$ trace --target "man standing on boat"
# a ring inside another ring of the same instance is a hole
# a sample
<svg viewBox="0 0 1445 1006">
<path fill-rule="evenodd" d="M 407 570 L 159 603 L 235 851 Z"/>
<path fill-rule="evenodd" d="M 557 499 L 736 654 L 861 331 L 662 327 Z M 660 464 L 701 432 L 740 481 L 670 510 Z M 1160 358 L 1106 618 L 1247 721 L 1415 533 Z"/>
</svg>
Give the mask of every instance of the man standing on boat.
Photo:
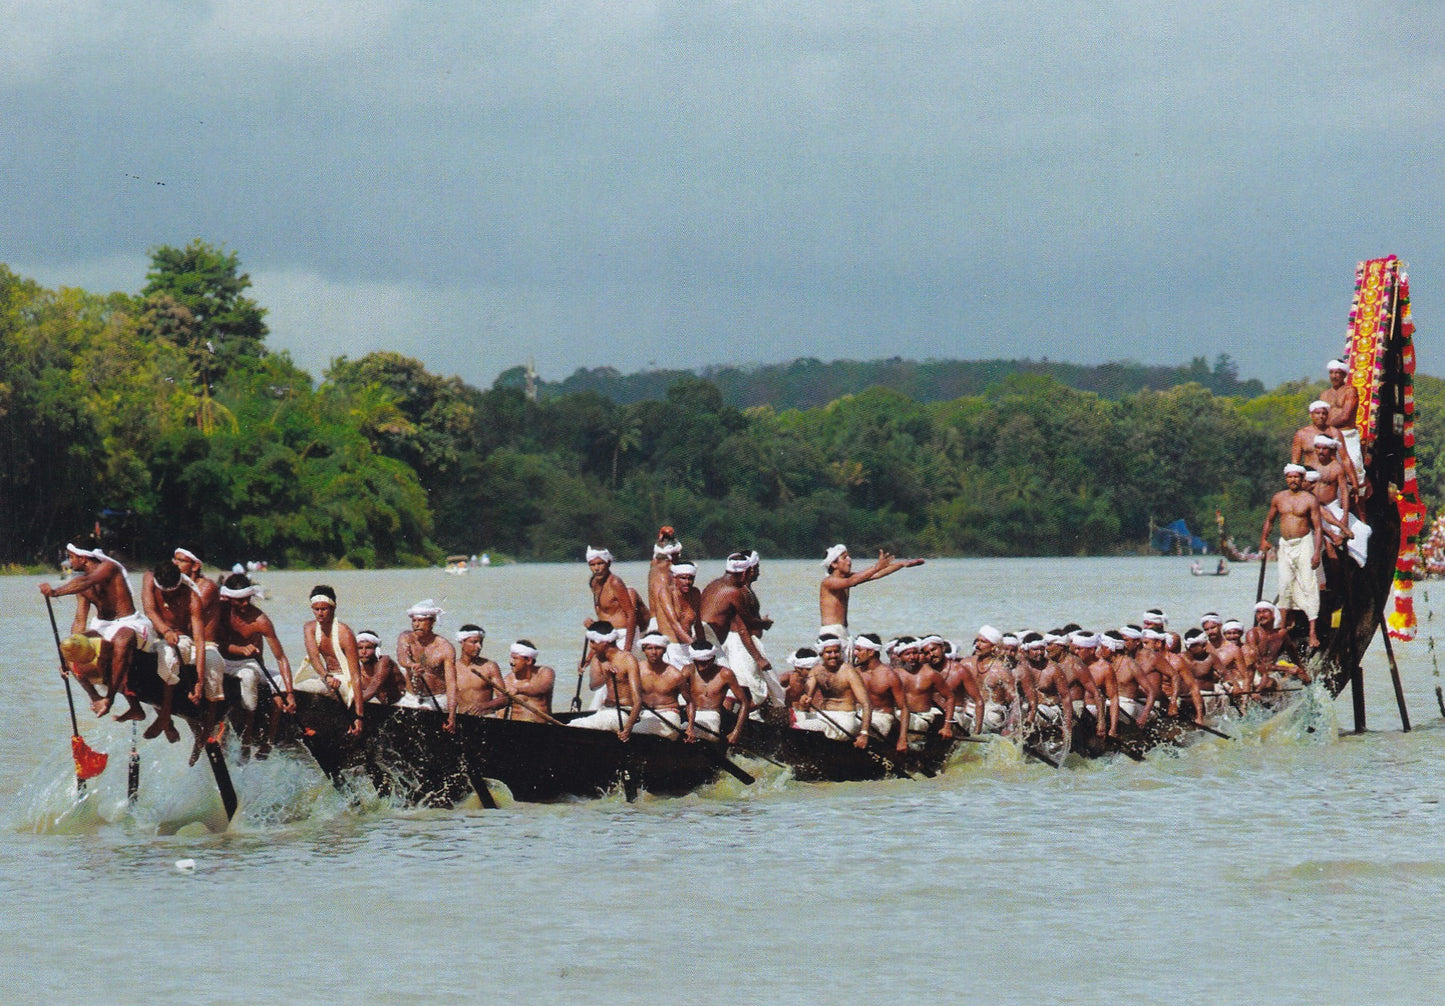
<svg viewBox="0 0 1445 1006">
<path fill-rule="evenodd" d="M 221 663 L 219 652 L 206 648 L 206 636 L 199 590 L 189 578 L 184 576 L 174 561 L 167 559 L 145 574 L 142 586 L 142 608 L 151 625 L 152 648 L 157 657 L 157 674 L 163 685 L 163 698 L 155 720 L 143 735 L 149 740 L 164 733 L 169 742 L 174 743 L 180 738 L 171 717 L 174 688 L 179 683 L 182 664 L 195 664 L 198 653 L 209 660 L 213 654 L 217 666 Z"/>
<path fill-rule="evenodd" d="M 364 630 L 355 635 L 358 658 L 358 668 L 362 682 L 362 701 L 387 705 L 394 704 L 400 700 L 406 690 L 406 682 L 400 670 L 390 656 L 379 654 L 380 636 L 373 630 Z"/>
<path fill-rule="evenodd" d="M 594 602 L 595 620 L 608 621 L 622 631 L 619 641 L 620 648 L 628 652 L 632 650 L 638 622 L 637 597 L 611 569 L 614 559 L 609 549 L 588 547 L 585 554 L 590 573 L 589 584 Z"/>
<path fill-rule="evenodd" d="M 47 582 L 40 584 L 39 589 L 46 598 L 75 595 L 78 600 L 71 634 L 88 630 L 101 636 L 101 651 L 98 664 L 107 674 L 107 693 L 91 705 L 97 716 L 104 716 L 112 709 L 117 693 L 126 697 L 128 708 L 114 718 L 121 721 L 144 720 L 145 714 L 128 688 L 128 679 L 136 650 L 143 646 L 149 635 L 150 623 L 136 610 L 124 567 L 99 549 L 87 550 L 68 543 L 71 568 L 77 573 L 58 588 Z"/>
<path fill-rule="evenodd" d="M 548 666 L 537 666 L 538 649 L 529 639 L 521 639 L 512 644 L 509 651 L 511 673 L 504 678 L 503 687 L 510 704 L 508 718 L 525 722 L 557 722 L 550 716 L 555 682 L 555 670 Z"/>
<path fill-rule="evenodd" d="M 295 712 L 292 671 L 272 621 L 253 601 L 262 593 L 262 587 L 253 584 L 244 573 L 233 573 L 226 578 L 220 589 L 220 614 L 217 631 L 217 644 L 224 662 L 224 675 L 238 677 L 242 704 L 247 713 L 243 734 L 243 744 L 249 744 L 256 732 L 255 716 L 259 702 L 259 685 L 265 676 L 263 644 L 269 647 L 276 661 L 280 675 L 282 693 L 275 696 L 275 712 Z M 207 704 L 209 740 L 218 741 L 224 732 L 224 720 L 218 717 L 220 701 L 224 693 L 208 680 L 206 687 L 207 697 L 218 696 Z M 200 752 L 196 750 L 191 753 L 193 761 Z"/>
<path fill-rule="evenodd" d="M 415 708 L 445 710 L 447 718 L 443 728 L 449 732 L 456 730 L 457 684 L 456 652 L 451 642 L 435 633 L 436 622 L 444 612 L 428 598 L 412 606 L 407 613 L 412 627 L 400 634 L 396 644 L 396 658 L 407 678 L 408 691 L 400 704 Z M 444 708 L 438 696 L 444 696 Z"/>
<path fill-rule="evenodd" d="M 1301 610 L 1308 621 L 1309 644 L 1313 649 L 1319 646 L 1316 624 L 1320 603 L 1319 586 L 1316 571 L 1320 565 L 1322 546 L 1322 521 L 1319 503 L 1315 496 L 1304 487 L 1305 468 L 1293 462 L 1283 468 L 1287 488 L 1273 495 L 1262 529 L 1260 544 L 1262 550 L 1268 549 L 1270 529 L 1279 517 L 1280 537 L 1278 546 L 1279 588 L 1279 605 L 1284 611 Z"/>
<path fill-rule="evenodd" d="M 852 559 L 845 545 L 839 543 L 828 549 L 823 560 L 825 576 L 820 585 L 819 595 L 820 611 L 820 634 L 831 633 L 848 640 L 848 612 L 851 588 L 860 584 L 882 578 L 902 569 L 923 564 L 923 559 L 896 559 L 886 551 L 880 550 L 875 564 L 859 573 L 852 573 Z"/>
<path fill-rule="evenodd" d="M 1365 565 L 1371 528 L 1350 512 L 1350 500 L 1344 467 L 1337 455 L 1339 441 L 1319 435 L 1315 439 L 1317 457 L 1319 462 L 1318 477 L 1311 489 L 1320 503 L 1324 522 L 1332 527 L 1324 528 L 1331 550 L 1343 544 L 1348 555 L 1361 567 Z"/>
<path fill-rule="evenodd" d="M 1310 423 L 1297 431 L 1291 442 L 1291 460 L 1293 464 L 1319 469 L 1322 465 L 1317 453 L 1316 438 L 1321 437 L 1343 444 L 1343 435 L 1327 421 L 1330 408 L 1329 403 L 1323 400 L 1316 400 L 1309 405 Z M 1341 459 L 1349 490 L 1355 498 L 1360 498 L 1359 474 L 1347 454 Z"/>
<path fill-rule="evenodd" d="M 753 637 L 765 626 L 760 618 L 752 613 L 757 599 L 748 586 L 750 573 L 758 563 L 754 554 L 735 552 L 727 557 L 724 574 L 707 585 L 701 594 L 700 618 L 707 640 L 720 649 L 722 660 L 750 692 L 755 707 L 780 706 L 783 700 L 783 688 L 771 671 L 771 665 Z"/>
<path fill-rule="evenodd" d="M 456 663 L 457 693 L 456 711 L 462 715 L 500 715 L 499 710 L 505 710 L 509 702 L 502 673 L 496 663 L 482 655 L 486 631 L 477 624 L 469 623 L 460 627 L 456 636 L 457 658 Z"/>
<path fill-rule="evenodd" d="M 690 663 L 688 644 L 700 635 L 700 623 L 697 616 L 700 605 L 700 591 L 694 586 L 696 566 L 679 560 L 682 544 L 676 540 L 673 527 L 665 526 L 660 529 L 654 547 L 648 582 L 648 600 L 656 630 L 669 639 L 667 661 L 675 667 L 683 667 Z"/>
<path fill-rule="evenodd" d="M 331 695 L 343 704 L 353 708 L 354 714 L 350 735 L 359 737 L 363 728 L 363 701 L 359 667 L 360 661 L 354 633 L 350 627 L 336 618 L 336 595 L 333 587 L 322 584 L 313 587 L 309 597 L 310 607 L 314 617 L 303 625 L 303 642 L 307 654 L 294 687 L 298 690 L 319 694 Z"/>
<path fill-rule="evenodd" d="M 641 705 L 637 700 L 642 694 L 639 665 L 635 657 L 617 646 L 624 631 L 603 620 L 597 620 L 587 627 L 589 687 L 596 690 L 605 686 L 604 705 L 591 714 L 569 721 L 568 726 L 588 729 L 615 730 L 621 740 L 627 741 L 641 713 Z"/>
<path fill-rule="evenodd" d="M 1337 430 L 1341 436 L 1345 452 L 1354 469 L 1361 477 L 1363 495 L 1369 496 L 1368 481 L 1362 477 L 1365 470 L 1356 418 L 1358 410 L 1358 391 L 1349 381 L 1349 366 L 1340 360 L 1335 359 L 1328 362 L 1327 371 L 1331 387 L 1321 393 L 1320 399 L 1329 405 L 1326 423 Z"/>
</svg>

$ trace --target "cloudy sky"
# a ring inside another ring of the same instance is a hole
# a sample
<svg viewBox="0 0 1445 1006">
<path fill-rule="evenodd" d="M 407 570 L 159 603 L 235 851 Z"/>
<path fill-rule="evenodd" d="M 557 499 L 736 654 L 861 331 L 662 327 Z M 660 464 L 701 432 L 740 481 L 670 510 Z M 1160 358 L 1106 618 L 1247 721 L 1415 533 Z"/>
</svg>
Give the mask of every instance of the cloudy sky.
<svg viewBox="0 0 1445 1006">
<path fill-rule="evenodd" d="M 1410 263 L 1424 370 L 1441 374 L 1428 349 L 1445 294 L 1445 230 L 1439 223 L 1445 164 L 1445 14 L 1438 2 L 1336 3 L 824 2 L 323 3 L 0 0 L 0 261 L 45 285 L 139 291 L 150 248 L 199 238 L 238 252 L 273 331 L 268 342 L 318 376 L 333 357 L 393 348 L 484 387 L 503 369 L 532 357 L 545 378 L 560 379 L 579 366 L 649 367 L 835 358 L 1032 356 L 1091 363 L 1122 359 L 1167 363 L 1226 353 L 1266 384 L 1321 372 L 1341 347 L 1356 261 L 1394 252 Z"/>
</svg>

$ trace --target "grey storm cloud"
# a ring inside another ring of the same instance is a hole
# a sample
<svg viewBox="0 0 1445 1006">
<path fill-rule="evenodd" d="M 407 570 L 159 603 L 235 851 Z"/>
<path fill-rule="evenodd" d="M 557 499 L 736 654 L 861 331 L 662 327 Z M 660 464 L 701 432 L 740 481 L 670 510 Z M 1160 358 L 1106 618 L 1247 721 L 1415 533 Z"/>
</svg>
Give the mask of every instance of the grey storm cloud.
<svg viewBox="0 0 1445 1006">
<path fill-rule="evenodd" d="M 682 366 L 816 357 L 996 357 L 1169 362 L 1226 353 L 1267 382 L 1318 374 L 1340 347 L 1355 261 L 1393 251 L 1410 262 L 1422 336 L 1445 285 L 1441 234 L 1433 220 L 1441 187 L 1445 17 L 1436 5 L 1049 3 L 717 3 L 297 4 L 218 2 L 203 4 L 0 3 L 9 58 L 0 63 L 0 260 L 45 284 L 139 290 L 149 248 L 201 238 L 237 251 L 270 315 L 271 342 L 318 375 L 333 357 L 392 347 L 479 385 L 529 357 L 551 378 L 581 366 Z"/>
</svg>

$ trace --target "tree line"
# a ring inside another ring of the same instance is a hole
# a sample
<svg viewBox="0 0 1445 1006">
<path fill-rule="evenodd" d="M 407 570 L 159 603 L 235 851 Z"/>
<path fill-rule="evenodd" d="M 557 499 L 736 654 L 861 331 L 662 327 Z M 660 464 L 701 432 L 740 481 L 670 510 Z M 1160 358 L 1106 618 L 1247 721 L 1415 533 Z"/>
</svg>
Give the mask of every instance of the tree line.
<svg viewBox="0 0 1445 1006">
<path fill-rule="evenodd" d="M 715 380 L 679 373 L 656 395 L 622 403 L 590 389 L 529 396 L 509 370 L 487 390 L 429 372 L 417 361 L 389 351 L 335 360 L 319 381 L 265 346 L 267 328 L 236 254 L 199 242 L 152 251 L 146 285 L 137 295 L 46 289 L 0 268 L 0 563 L 53 562 L 66 541 L 100 537 L 140 561 L 187 542 L 216 564 L 254 558 L 289 566 L 373 567 L 434 562 L 450 551 L 539 560 L 577 560 L 586 544 L 607 545 L 619 556 L 643 558 L 659 524 L 674 524 L 693 556 L 716 557 L 745 546 L 773 556 L 816 556 L 835 541 L 925 555 L 1091 555 L 1143 549 L 1151 524 L 1181 519 L 1211 538 L 1217 510 L 1241 544 L 1254 540 L 1294 431 L 1323 384 L 1291 383 L 1258 395 L 1219 395 L 1197 381 L 1106 396 L 1021 367 L 977 391 L 931 402 L 879 385 L 809 406 L 730 405 Z M 1417 378 L 1419 476 L 1423 495 L 1432 499 L 1441 477 L 1443 382 Z"/>
</svg>

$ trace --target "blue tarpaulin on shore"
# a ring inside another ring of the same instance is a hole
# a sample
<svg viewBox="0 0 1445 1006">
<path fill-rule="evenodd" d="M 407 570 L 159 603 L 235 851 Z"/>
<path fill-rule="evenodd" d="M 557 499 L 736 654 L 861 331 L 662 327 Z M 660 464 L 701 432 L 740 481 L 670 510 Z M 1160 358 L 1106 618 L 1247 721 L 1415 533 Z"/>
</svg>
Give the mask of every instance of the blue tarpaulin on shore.
<svg viewBox="0 0 1445 1006">
<path fill-rule="evenodd" d="M 1182 519 L 1156 529 L 1151 540 L 1151 548 L 1162 554 L 1207 554 L 1209 550 L 1205 540 L 1190 532 L 1184 520 Z"/>
</svg>

